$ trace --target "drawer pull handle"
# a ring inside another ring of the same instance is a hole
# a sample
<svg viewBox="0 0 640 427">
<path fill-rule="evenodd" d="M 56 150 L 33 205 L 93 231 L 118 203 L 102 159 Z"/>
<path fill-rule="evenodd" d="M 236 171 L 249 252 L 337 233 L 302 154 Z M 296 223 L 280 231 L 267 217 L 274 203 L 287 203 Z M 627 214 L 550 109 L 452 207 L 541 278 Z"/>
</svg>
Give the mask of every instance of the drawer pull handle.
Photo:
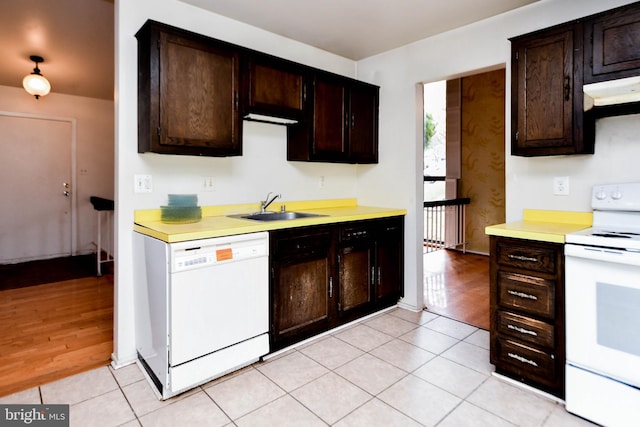
<svg viewBox="0 0 640 427">
<path fill-rule="evenodd" d="M 532 331 L 515 325 L 509 324 L 507 326 L 508 329 L 514 330 L 521 333 L 521 334 L 530 335 L 537 337 L 539 335 L 534 331 Z"/>
<path fill-rule="evenodd" d="M 533 366 L 538 367 L 538 364 L 534 361 L 526 358 L 517 354 L 509 352 L 507 357 L 509 357 L 523 363 L 529 364 Z"/>
<path fill-rule="evenodd" d="M 525 299 L 530 299 L 535 301 L 538 300 L 538 299 L 539 298 L 534 295 L 529 294 L 522 292 L 512 290 L 508 290 L 507 293 L 514 296 Z"/>
<path fill-rule="evenodd" d="M 509 253 L 508 258 L 511 259 L 522 261 L 534 262 L 538 262 L 538 259 L 534 257 L 529 257 L 521 255 L 516 255 L 510 254 Z"/>
</svg>

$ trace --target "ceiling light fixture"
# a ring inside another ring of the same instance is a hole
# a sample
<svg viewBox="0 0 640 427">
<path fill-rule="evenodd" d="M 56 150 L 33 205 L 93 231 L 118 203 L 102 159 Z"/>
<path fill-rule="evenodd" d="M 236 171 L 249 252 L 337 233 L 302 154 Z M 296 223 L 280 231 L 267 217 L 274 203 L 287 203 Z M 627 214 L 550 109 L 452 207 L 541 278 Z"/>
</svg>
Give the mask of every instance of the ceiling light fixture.
<svg viewBox="0 0 640 427">
<path fill-rule="evenodd" d="M 34 95 L 37 100 L 40 96 L 44 96 L 48 94 L 51 90 L 51 86 L 48 80 L 40 73 L 40 69 L 38 67 L 38 63 L 44 62 L 44 59 L 39 56 L 33 55 L 29 57 L 31 61 L 35 62 L 35 67 L 32 73 L 24 77 L 23 82 L 23 87 L 29 94 Z"/>
</svg>

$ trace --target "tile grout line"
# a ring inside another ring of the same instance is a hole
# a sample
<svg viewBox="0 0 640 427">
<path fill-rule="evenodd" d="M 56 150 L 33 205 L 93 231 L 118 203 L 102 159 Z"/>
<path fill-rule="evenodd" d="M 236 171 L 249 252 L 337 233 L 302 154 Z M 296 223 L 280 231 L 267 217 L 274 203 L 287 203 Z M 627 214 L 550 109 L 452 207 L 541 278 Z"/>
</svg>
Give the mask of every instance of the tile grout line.
<svg viewBox="0 0 640 427">
<path fill-rule="evenodd" d="M 122 386 L 115 375 L 115 372 L 109 367 L 107 367 L 118 387 L 118 389 L 129 406 L 129 407 L 131 411 L 134 416 L 134 420 L 135 420 L 141 425 L 142 425 L 138 416 L 122 387 Z M 130 420 L 123 424 L 125 424 L 130 422 L 133 421 L 133 420 Z"/>
</svg>

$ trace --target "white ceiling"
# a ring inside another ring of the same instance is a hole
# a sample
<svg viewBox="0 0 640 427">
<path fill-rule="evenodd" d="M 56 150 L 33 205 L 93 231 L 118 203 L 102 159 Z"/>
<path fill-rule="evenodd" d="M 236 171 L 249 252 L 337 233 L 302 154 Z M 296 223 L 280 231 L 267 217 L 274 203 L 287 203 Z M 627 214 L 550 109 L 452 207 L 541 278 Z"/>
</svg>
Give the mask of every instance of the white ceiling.
<svg viewBox="0 0 640 427">
<path fill-rule="evenodd" d="M 113 100 L 114 62 L 114 0 L 0 0 L 0 57 L 2 61 L 0 68 L 0 85 L 22 87 L 22 78 L 33 70 L 35 64 L 29 60 L 29 55 L 38 55 L 43 57 L 45 61 L 39 65 L 41 72 L 51 83 L 53 92 Z"/>
<path fill-rule="evenodd" d="M 408 44 L 415 41 L 515 9 L 540 0 L 321 0 L 180 0 L 228 17 L 354 60 L 358 60 Z"/>
<path fill-rule="evenodd" d="M 418 40 L 535 2 L 540 0 L 393 0 L 215 0 L 180 0 L 182 1 L 348 58 L 359 60 Z M 34 64 L 29 59 L 29 55 L 40 55 L 46 60 L 39 67 L 52 84 L 52 92 L 106 99 L 113 99 L 114 60 L 114 0 L 0 0 L 0 56 L 3 60 L 0 66 L 0 85 L 21 87 L 23 77 L 32 71 Z"/>
</svg>

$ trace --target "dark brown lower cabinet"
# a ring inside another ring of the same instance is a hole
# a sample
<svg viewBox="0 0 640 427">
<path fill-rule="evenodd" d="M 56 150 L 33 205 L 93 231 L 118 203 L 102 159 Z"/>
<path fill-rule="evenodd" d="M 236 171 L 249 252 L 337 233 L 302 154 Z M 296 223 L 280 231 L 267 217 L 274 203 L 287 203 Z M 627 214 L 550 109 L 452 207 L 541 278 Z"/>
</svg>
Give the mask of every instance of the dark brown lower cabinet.
<svg viewBox="0 0 640 427">
<path fill-rule="evenodd" d="M 560 244 L 491 236 L 490 293 L 491 326 L 490 331 L 490 359 L 498 373 L 532 386 L 559 397 L 564 398 L 565 333 L 564 294 L 564 246 Z"/>
<path fill-rule="evenodd" d="M 271 309 L 271 350 L 279 349 L 328 329 L 332 315 L 333 299 L 333 273 L 334 267 L 332 259 L 332 229 L 325 227 L 304 227 L 270 232 L 271 293 L 272 300 Z"/>
<path fill-rule="evenodd" d="M 341 321 L 348 321 L 359 317 L 370 312 L 374 304 L 375 260 L 375 250 L 374 231 L 366 220 L 361 223 L 353 223 L 339 227 L 339 239 L 338 260 L 340 293 L 338 303 L 339 316 Z"/>
<path fill-rule="evenodd" d="M 312 336 L 397 303 L 403 289 L 403 216 L 322 226 L 304 227 L 274 231 L 270 232 L 271 298 L 271 351 L 277 350 Z"/>
<path fill-rule="evenodd" d="M 376 294 L 377 304 L 384 305 L 395 304 L 403 294 L 403 275 L 404 267 L 403 263 L 404 257 L 404 246 L 403 242 L 404 230 L 404 224 L 402 216 L 383 220 L 379 220 L 376 229 Z"/>
</svg>

